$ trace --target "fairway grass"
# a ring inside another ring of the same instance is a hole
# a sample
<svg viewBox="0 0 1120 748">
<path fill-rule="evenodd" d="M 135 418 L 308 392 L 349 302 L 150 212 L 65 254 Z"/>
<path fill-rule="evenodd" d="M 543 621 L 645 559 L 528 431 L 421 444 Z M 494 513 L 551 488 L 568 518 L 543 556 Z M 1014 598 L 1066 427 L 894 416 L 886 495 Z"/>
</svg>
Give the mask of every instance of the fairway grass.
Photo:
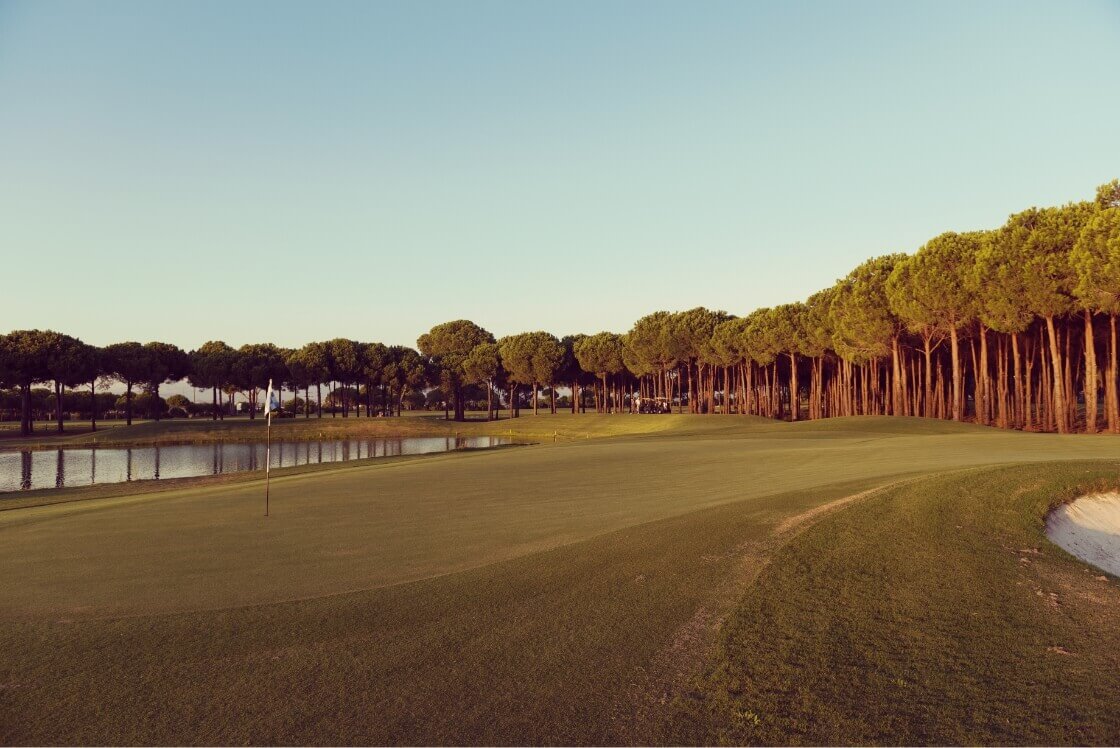
<svg viewBox="0 0 1120 748">
<path fill-rule="evenodd" d="M 1065 639 L 1068 627 L 1095 623 L 1083 610 L 1067 622 L 1026 615 L 1038 602 L 1033 580 L 1003 589 L 1011 574 L 1052 573 L 1104 601 L 1094 615 L 1116 615 L 1116 589 L 1041 538 L 1042 514 L 1080 485 L 1105 484 L 1118 469 L 1115 441 L 1105 438 L 1012 433 L 939 422 L 861 419 L 793 425 L 730 417 L 589 417 L 603 423 L 597 436 L 519 448 L 310 472 L 272 481 L 273 517 L 262 517 L 262 482 L 249 480 L 0 512 L 0 740 L 11 743 L 384 743 L 939 742 L 1017 742 L 1061 731 L 1008 727 L 1006 719 L 1088 698 L 1082 727 L 1053 742 L 1116 742 L 1120 734 L 1085 693 L 1086 674 L 1111 661 L 1087 633 Z M 1029 628 L 1037 640 L 1078 653 L 1050 657 L 1037 677 L 1070 678 L 1071 689 L 1027 690 L 1012 712 L 997 708 L 1015 677 L 999 656 Z M 968 662 L 984 664 L 965 683 L 979 715 L 993 715 L 985 733 L 958 712 L 967 702 L 942 695 Z M 620 434 L 612 421 L 658 424 L 645 434 Z M 896 706 L 900 695 L 923 694 L 922 709 Z M 862 722 L 852 716 L 863 702 L 873 716 Z M 876 603 L 877 585 L 899 603 Z M 896 691 L 892 677 L 925 690 Z M 904 662 L 897 670 L 875 670 L 882 661 Z M 1019 548 L 1042 548 L 1021 562 Z"/>
</svg>

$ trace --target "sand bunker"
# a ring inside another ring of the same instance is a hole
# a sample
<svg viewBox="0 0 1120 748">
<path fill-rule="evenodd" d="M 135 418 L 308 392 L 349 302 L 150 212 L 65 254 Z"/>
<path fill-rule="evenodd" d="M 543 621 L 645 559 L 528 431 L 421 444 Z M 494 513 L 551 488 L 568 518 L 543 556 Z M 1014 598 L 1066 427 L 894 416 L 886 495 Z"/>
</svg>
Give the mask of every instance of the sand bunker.
<svg viewBox="0 0 1120 748">
<path fill-rule="evenodd" d="M 1046 532 L 1050 540 L 1071 554 L 1115 576 L 1120 576 L 1120 493 L 1113 492 L 1082 497 L 1053 511 L 1047 519 Z"/>
</svg>

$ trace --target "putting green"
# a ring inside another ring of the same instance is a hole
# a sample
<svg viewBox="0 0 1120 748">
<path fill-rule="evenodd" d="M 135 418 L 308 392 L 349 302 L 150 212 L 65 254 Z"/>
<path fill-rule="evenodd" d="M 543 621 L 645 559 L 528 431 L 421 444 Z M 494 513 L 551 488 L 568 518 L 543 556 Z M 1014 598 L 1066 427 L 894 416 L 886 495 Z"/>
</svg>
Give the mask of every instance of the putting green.
<svg viewBox="0 0 1120 748">
<path fill-rule="evenodd" d="M 890 419 L 857 420 L 818 428 L 808 422 L 777 430 L 770 424 L 698 417 L 683 421 L 698 433 L 575 442 L 290 477 L 271 482 L 272 517 L 263 517 L 263 483 L 165 492 L 121 500 L 107 499 L 0 513 L 0 606 L 5 616 L 138 614 L 229 607 L 305 598 L 401 583 L 482 565 L 573 542 L 606 532 L 733 501 L 854 480 L 881 478 L 1003 462 L 1114 456 L 1117 445 L 1108 438 L 1013 433 L 973 428 L 913 435 L 894 429 Z"/>
</svg>

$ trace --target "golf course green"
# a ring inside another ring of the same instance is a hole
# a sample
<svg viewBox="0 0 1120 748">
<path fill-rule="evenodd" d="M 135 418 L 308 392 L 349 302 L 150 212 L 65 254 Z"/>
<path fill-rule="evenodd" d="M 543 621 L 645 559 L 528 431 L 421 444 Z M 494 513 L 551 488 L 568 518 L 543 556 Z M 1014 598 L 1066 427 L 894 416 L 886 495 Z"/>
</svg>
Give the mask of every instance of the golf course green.
<svg viewBox="0 0 1120 748">
<path fill-rule="evenodd" d="M 542 415 L 509 422 L 443 425 L 429 419 L 396 419 L 409 434 L 450 427 L 471 434 L 515 432 L 528 446 L 292 471 L 271 480 L 271 517 L 264 517 L 264 482 L 252 474 L 222 481 L 42 492 L 0 508 L 0 738 L 7 744 L 582 743 L 1115 743 L 1120 740 L 1120 584 L 1048 543 L 1043 532 L 1046 511 L 1091 489 L 1120 487 L 1120 443 L 1110 437 L 1024 433 L 922 419 L 862 417 L 788 423 L 743 416 Z M 112 429 L 118 442 L 221 438 L 181 424 Z M 324 424 L 293 422 L 284 438 L 313 437 Z M 391 428 L 355 421 L 328 429 Z"/>
</svg>

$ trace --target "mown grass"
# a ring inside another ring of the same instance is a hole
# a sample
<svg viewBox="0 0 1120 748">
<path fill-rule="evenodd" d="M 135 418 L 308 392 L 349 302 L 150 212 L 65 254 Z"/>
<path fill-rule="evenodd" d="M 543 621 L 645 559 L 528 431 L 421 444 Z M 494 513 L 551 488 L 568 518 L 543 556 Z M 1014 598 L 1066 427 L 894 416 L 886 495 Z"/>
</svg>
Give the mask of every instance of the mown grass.
<svg viewBox="0 0 1120 748">
<path fill-rule="evenodd" d="M 770 744 L 1115 744 L 1120 738 L 1120 586 L 1046 541 L 1041 518 L 1058 502 L 1095 487 L 1120 485 L 1120 462 L 1017 466 L 945 475 L 893 488 L 820 522 L 782 548 L 736 610 L 724 632 L 720 650 L 690 697 L 681 700 L 673 741 Z"/>
<path fill-rule="evenodd" d="M 0 637 L 5 654 L 4 741 L 11 743 L 280 743 L 357 744 L 649 742 L 665 729 L 656 719 L 633 723 L 649 665 L 737 563 L 736 548 L 745 541 L 764 542 L 776 518 L 862 487 L 840 486 L 815 492 L 779 495 L 662 520 L 504 562 L 408 584 L 276 604 L 178 614 L 88 620 L 59 611 L 50 616 L 6 623 Z"/>
<path fill-rule="evenodd" d="M 894 502 L 902 488 L 845 508 L 793 542 L 789 549 L 849 516 L 863 519 L 818 553 L 781 550 L 768 568 L 764 564 L 786 537 L 775 529 L 805 511 L 861 489 L 971 466 L 1111 456 L 1111 440 L 939 426 L 900 432 L 878 419 L 853 419 L 846 427 L 776 424 L 735 417 L 601 417 L 661 424 L 655 434 L 591 438 L 499 451 L 357 466 L 281 478 L 273 482 L 273 518 L 261 517 L 261 482 L 246 481 L 0 512 L 0 739 L 9 743 L 653 743 L 723 739 L 793 742 L 810 735 L 840 736 L 824 742 L 861 742 L 869 733 L 836 721 L 841 705 L 886 698 L 854 634 L 800 615 L 864 604 L 860 585 L 895 584 L 894 555 L 860 567 L 874 552 L 859 543 L 864 534 L 890 542 L 910 537 L 916 557 L 937 558 L 939 533 L 914 530 L 911 510 L 865 514 L 865 507 Z M 835 693 L 792 715 L 811 724 L 841 725 L 819 733 L 784 723 L 781 695 L 768 712 L 721 679 L 757 652 L 733 643 L 751 620 L 750 602 L 774 586 L 782 600 L 797 583 L 819 590 L 818 569 L 846 582 L 824 606 L 802 596 L 764 631 L 777 674 L 785 661 L 804 664 L 785 644 L 815 633 L 849 664 L 832 668 Z M 743 605 L 691 703 L 680 695 L 712 646 L 718 621 L 742 599 Z M 1066 468 L 1047 465 L 1000 474 L 997 483 L 1014 494 L 1018 474 L 1041 498 L 1047 473 Z M 902 580 L 940 601 L 942 571 L 932 562 Z M 900 715 L 876 736 L 897 729 L 899 743 L 927 734 L 905 730 L 918 719 L 885 705 L 877 715 Z M 963 628 L 978 650 L 1004 647 L 1008 634 Z M 753 714 L 774 732 L 744 733 L 736 713 Z M 892 626 L 896 618 L 864 606 L 865 627 Z M 957 506 L 949 503 L 916 515 L 949 522 Z M 987 574 L 987 558 L 961 561 L 963 573 Z M 1023 509 L 1023 532 L 1038 532 L 1040 518 Z M 860 550 L 835 561 L 831 551 L 850 545 Z M 1068 486 L 1106 471 L 1070 474 Z M 874 641 L 889 650 L 895 639 L 885 635 Z M 951 489 L 933 481 L 930 497 Z M 1055 551 L 1053 563 L 1073 563 Z M 996 687 L 986 698 L 1006 698 Z"/>
</svg>

